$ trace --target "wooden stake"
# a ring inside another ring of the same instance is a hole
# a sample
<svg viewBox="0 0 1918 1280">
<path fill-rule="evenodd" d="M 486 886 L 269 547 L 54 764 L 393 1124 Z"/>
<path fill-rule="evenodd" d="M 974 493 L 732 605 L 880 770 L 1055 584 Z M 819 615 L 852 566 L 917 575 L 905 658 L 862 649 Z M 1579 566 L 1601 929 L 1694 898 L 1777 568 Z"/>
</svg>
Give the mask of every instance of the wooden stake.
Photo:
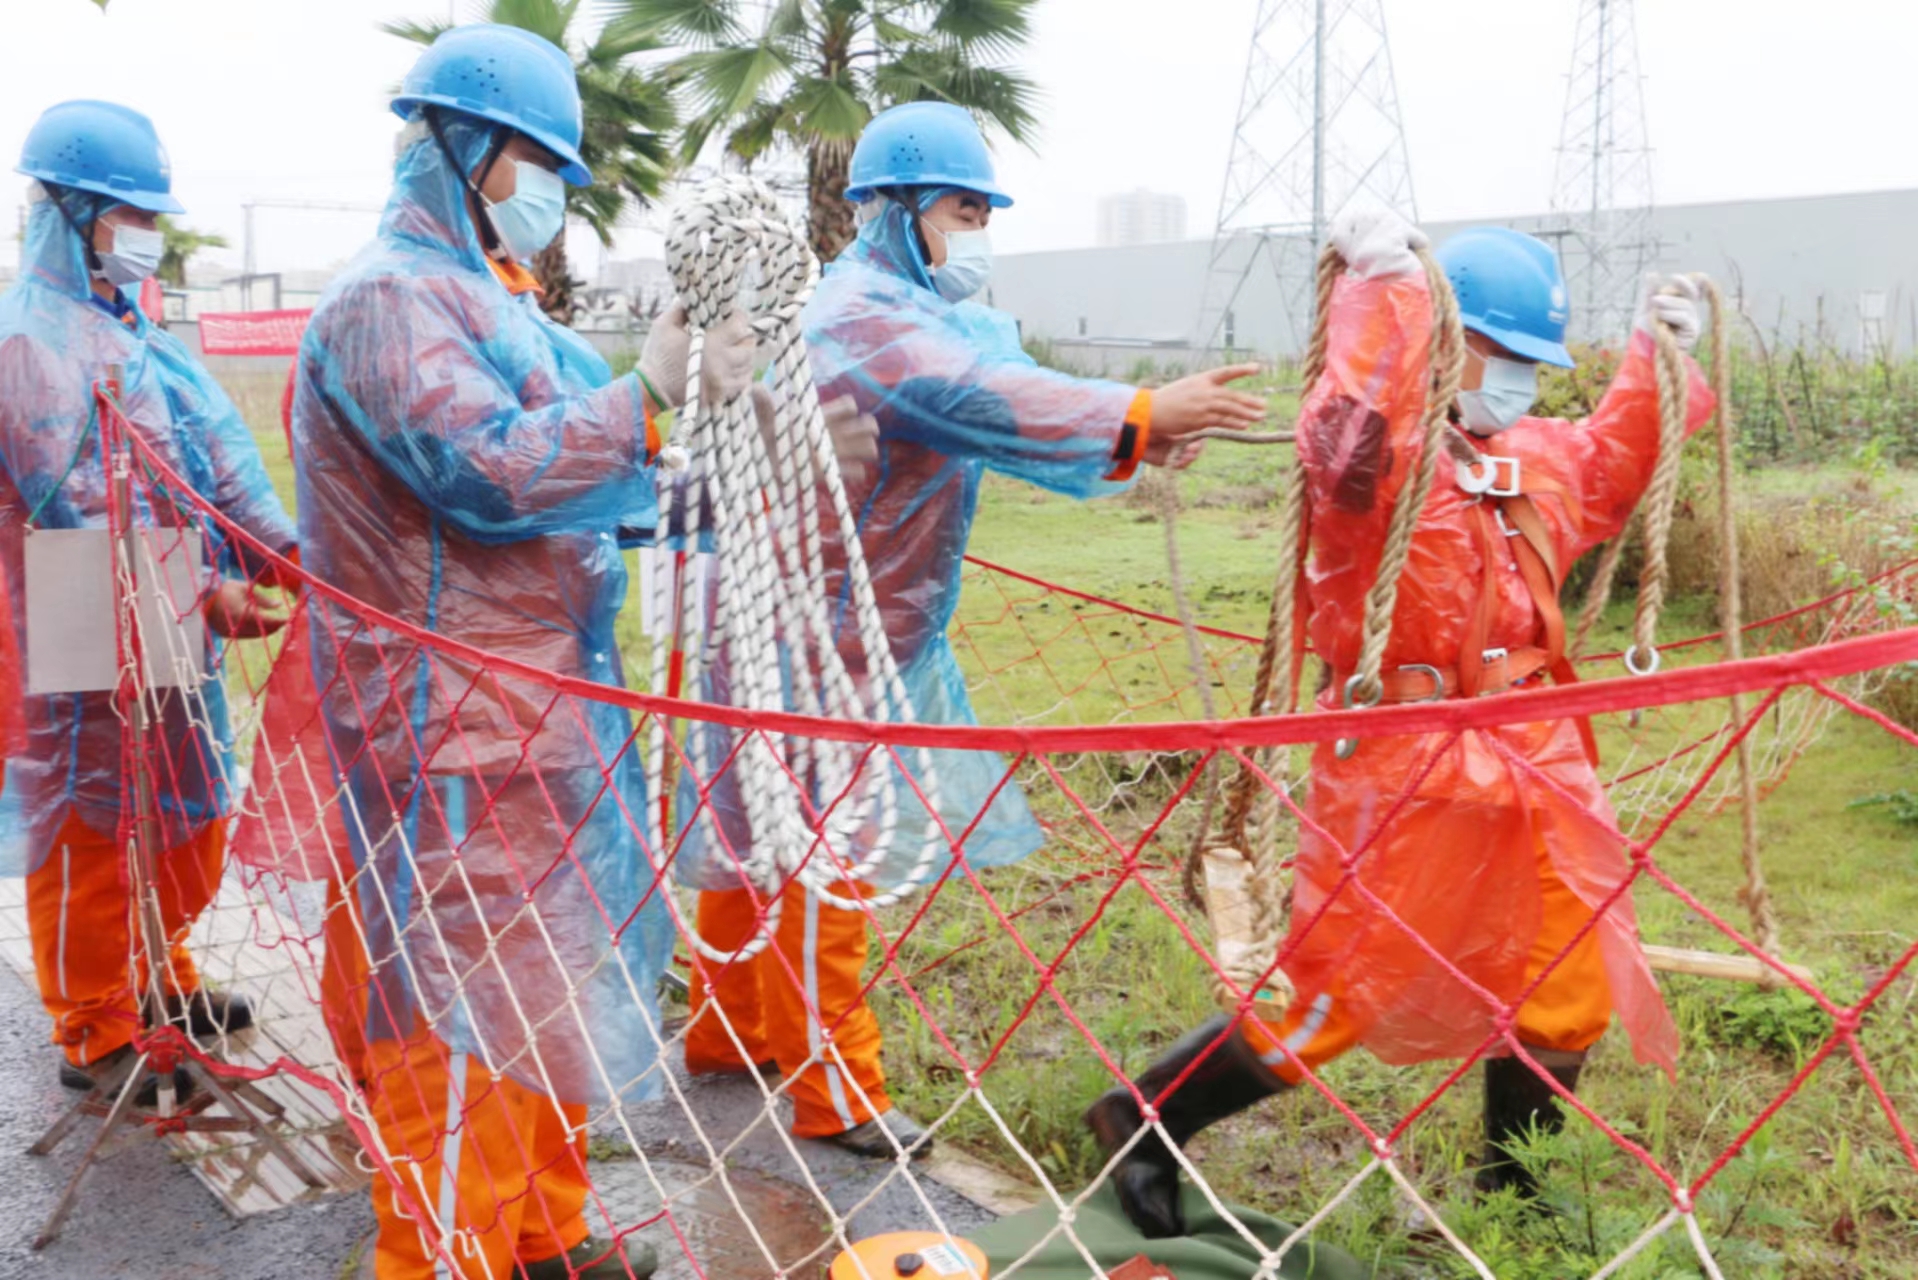
<svg viewBox="0 0 1918 1280">
<path fill-rule="evenodd" d="M 1732 954 L 1645 944 L 1641 947 L 1652 970 L 1757 984 L 1780 981 L 1777 970 L 1750 954 Z M 1812 972 L 1804 966 L 1783 963 L 1784 970 L 1809 983 L 1815 981 Z"/>
</svg>

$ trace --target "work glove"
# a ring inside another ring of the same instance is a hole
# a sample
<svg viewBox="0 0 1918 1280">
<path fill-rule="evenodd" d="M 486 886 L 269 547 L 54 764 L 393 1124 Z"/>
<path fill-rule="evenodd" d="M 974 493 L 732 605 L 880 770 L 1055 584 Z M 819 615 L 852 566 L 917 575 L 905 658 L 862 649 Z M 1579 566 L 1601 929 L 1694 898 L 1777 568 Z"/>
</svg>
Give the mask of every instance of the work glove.
<svg viewBox="0 0 1918 1280">
<path fill-rule="evenodd" d="M 1353 272 L 1369 280 L 1413 273 L 1421 268 L 1416 252 L 1430 247 L 1430 241 L 1424 232 L 1392 210 L 1374 206 L 1346 209 L 1335 218 L 1329 240 Z"/>
<path fill-rule="evenodd" d="M 702 402 L 710 404 L 725 403 L 744 393 L 751 382 L 758 341 L 747 314 L 735 310 L 719 325 L 707 330 L 702 359 Z M 661 410 L 676 409 L 685 403 L 691 340 L 690 322 L 684 304 L 676 301 L 651 327 L 637 366 L 641 375 L 667 403 L 657 406 Z"/>
<path fill-rule="evenodd" d="M 1653 321 L 1663 322 L 1672 330 L 1680 350 L 1690 353 L 1699 339 L 1701 327 L 1700 309 L 1701 291 L 1696 281 L 1688 275 L 1653 273 L 1646 276 L 1644 288 L 1634 322 L 1634 329 L 1650 333 Z"/>
<path fill-rule="evenodd" d="M 827 430 L 832 441 L 843 481 L 850 483 L 862 481 L 878 461 L 878 422 L 872 415 L 862 413 L 853 397 L 849 395 L 822 402 L 821 406 Z M 759 427 L 769 455 L 776 456 L 776 405 L 770 389 L 763 384 L 755 384 L 752 389 L 753 403 Z"/>
<path fill-rule="evenodd" d="M 223 639 L 259 639 L 275 634 L 287 625 L 291 617 L 291 603 L 283 594 L 261 584 L 237 579 L 223 579 L 209 594 L 203 606 L 203 615 L 209 630 Z M 263 598 L 261 591 L 272 593 Z"/>
</svg>

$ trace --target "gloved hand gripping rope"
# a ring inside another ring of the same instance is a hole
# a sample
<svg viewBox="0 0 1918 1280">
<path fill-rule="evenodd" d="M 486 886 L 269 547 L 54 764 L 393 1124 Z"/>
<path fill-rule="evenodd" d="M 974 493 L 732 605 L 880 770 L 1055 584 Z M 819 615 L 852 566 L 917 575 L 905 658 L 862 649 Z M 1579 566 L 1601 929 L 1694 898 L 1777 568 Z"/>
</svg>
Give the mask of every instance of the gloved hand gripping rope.
<svg viewBox="0 0 1918 1280">
<path fill-rule="evenodd" d="M 685 681 L 689 689 L 723 656 L 735 706 L 749 710 L 789 711 L 856 722 L 909 722 L 913 711 L 887 638 L 806 353 L 800 317 L 818 279 L 818 264 L 763 183 L 732 176 L 703 184 L 676 213 L 666 241 L 667 266 L 692 323 L 688 387 L 668 465 L 681 474 L 661 487 L 660 523 L 695 543 L 707 516 L 718 571 L 709 619 L 705 592 L 681 592 L 679 632 L 704 639 L 687 647 Z M 746 847 L 733 850 L 740 874 L 772 903 L 766 927 L 738 953 L 715 951 L 689 929 L 685 934 L 706 958 L 723 964 L 764 951 L 777 927 L 780 887 L 795 878 L 831 906 L 846 910 L 875 909 L 898 901 L 930 877 L 941 852 L 941 827 L 928 817 L 913 866 L 897 883 L 874 895 L 851 887 L 874 878 L 899 827 L 902 804 L 937 811 L 938 789 L 929 748 L 908 753 L 912 784 L 882 748 L 748 730 L 730 763 L 707 733 L 691 733 L 685 749 L 698 777 L 710 783 L 730 768 L 736 777 L 750 832 Z M 700 369 L 706 332 L 746 309 L 762 347 L 768 348 L 775 413 L 770 442 L 761 432 L 748 394 L 720 404 L 702 403 Z M 820 528 L 822 495 L 837 526 L 863 678 L 854 678 L 834 634 Z M 647 768 L 657 828 L 668 840 L 667 723 L 656 716 L 649 733 Z M 709 803 L 697 817 L 717 848 L 724 843 Z M 654 688 L 665 688 L 667 648 L 654 653 Z"/>
</svg>

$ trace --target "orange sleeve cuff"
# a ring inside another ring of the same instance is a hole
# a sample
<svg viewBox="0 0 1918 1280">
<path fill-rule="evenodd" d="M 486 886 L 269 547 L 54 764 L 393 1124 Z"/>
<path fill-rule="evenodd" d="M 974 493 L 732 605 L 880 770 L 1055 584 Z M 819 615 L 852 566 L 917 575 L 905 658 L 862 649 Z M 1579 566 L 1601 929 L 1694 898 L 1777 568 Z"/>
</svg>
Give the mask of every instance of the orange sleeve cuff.
<svg viewBox="0 0 1918 1280">
<path fill-rule="evenodd" d="M 1152 411 L 1152 392 L 1148 389 L 1139 389 L 1127 410 L 1113 468 L 1104 478 L 1110 482 L 1121 483 L 1132 480 L 1145 453 L 1150 437 Z"/>
<path fill-rule="evenodd" d="M 645 455 L 645 463 L 650 464 L 657 458 L 663 447 L 664 439 L 660 432 L 650 399 L 642 383 L 639 399 L 644 421 Z"/>
</svg>

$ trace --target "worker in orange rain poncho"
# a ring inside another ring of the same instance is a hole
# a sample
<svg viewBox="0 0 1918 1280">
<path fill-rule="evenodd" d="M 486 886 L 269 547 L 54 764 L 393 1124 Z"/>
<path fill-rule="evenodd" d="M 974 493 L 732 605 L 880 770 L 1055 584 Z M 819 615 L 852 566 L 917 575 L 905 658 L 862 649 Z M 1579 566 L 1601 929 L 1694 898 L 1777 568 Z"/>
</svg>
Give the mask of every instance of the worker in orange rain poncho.
<svg viewBox="0 0 1918 1280">
<path fill-rule="evenodd" d="M 1629 895 L 1594 918 L 1631 870 L 1580 723 L 1556 721 L 1446 734 L 1360 740 L 1348 759 L 1327 743 L 1313 756 L 1284 965 L 1298 995 L 1280 1024 L 1213 1019 L 1137 1079 L 1175 1142 L 1298 1082 L 1305 1072 L 1361 1043 L 1385 1063 L 1402 1064 L 1478 1053 L 1516 1004 L 1512 1035 L 1561 1088 L 1574 1089 L 1585 1054 L 1618 1014 L 1641 1061 L 1672 1070 L 1677 1036 L 1639 947 Z M 1652 475 L 1661 432 L 1649 326 L 1656 315 L 1688 349 L 1698 335 L 1697 291 L 1683 278 L 1651 280 L 1622 364 L 1594 414 L 1579 422 L 1529 417 L 1539 363 L 1568 367 L 1564 281 L 1554 252 L 1539 240 L 1511 230 L 1488 227 L 1459 233 L 1437 255 L 1458 298 L 1469 350 L 1455 420 L 1480 462 L 1444 461 L 1417 526 L 1384 663 L 1387 702 L 1492 694 L 1568 674 L 1556 588 L 1577 556 L 1621 531 Z M 1332 708 L 1355 671 L 1364 609 L 1392 514 L 1417 453 L 1428 389 L 1433 303 L 1417 256 L 1425 237 L 1394 214 L 1368 213 L 1341 218 L 1331 240 L 1349 265 L 1332 294 L 1326 368 L 1300 412 L 1297 446 L 1308 477 L 1312 552 L 1305 579 L 1310 642 L 1332 671 L 1321 705 Z M 1531 1187 L 1505 1145 L 1529 1126 L 1563 1124 L 1553 1087 L 1501 1041 L 1486 1060 L 1484 1189 Z M 1117 1169 L 1127 1214 L 1149 1235 L 1181 1235 L 1175 1155 L 1156 1132 L 1145 1134 Z M 1139 1104 L 1123 1085 L 1096 1102 L 1087 1119 L 1107 1152 L 1117 1152 L 1141 1127 Z M 1690 430 L 1710 417 L 1714 398 L 1691 365 Z M 1380 907 L 1343 882 L 1345 854 L 1358 854 L 1354 874 Z M 1185 1084 L 1167 1099 L 1158 1096 L 1190 1069 Z"/>
<path fill-rule="evenodd" d="M 967 112 L 946 104 L 918 103 L 889 109 L 871 121 L 855 148 L 847 197 L 859 205 L 859 237 L 827 271 L 804 315 L 809 355 L 823 397 L 850 397 L 878 422 L 880 457 L 871 477 L 848 485 L 886 634 L 920 723 L 974 724 L 964 682 L 946 635 L 959 595 L 962 563 L 983 475 L 989 469 L 1080 499 L 1121 492 L 1142 460 L 1156 465 L 1190 458 L 1194 430 L 1255 424 L 1264 414 L 1263 400 L 1224 385 L 1257 369 L 1242 365 L 1188 377 L 1156 390 L 1069 376 L 1037 366 L 1023 351 L 1011 317 L 970 300 L 984 290 L 992 263 L 986 224 L 1013 201 L 998 187 L 984 138 Z M 833 908 L 795 882 L 785 887 L 775 947 L 725 965 L 701 964 L 685 1055 L 695 1073 L 777 1067 L 794 1106 L 794 1131 L 874 1158 L 930 1149 L 919 1126 L 892 1106 L 885 1089 L 879 1026 L 864 1002 L 868 924 L 862 912 Z M 941 819 L 975 868 L 1015 862 L 1040 846 L 1041 832 L 1016 787 L 1001 787 L 1006 764 L 983 752 L 935 751 Z M 754 938 L 756 891 L 735 888 L 701 894 L 697 926 L 714 947 L 734 950 Z M 889 847 L 835 851 L 853 862 L 879 856 L 874 884 L 892 889 L 915 863 L 927 831 L 923 807 L 902 819 Z M 844 607 L 837 619 L 842 651 L 856 679 L 864 675 L 856 618 Z M 825 587 L 843 602 L 846 575 L 834 569 Z M 729 866 L 722 854 L 706 863 L 723 884 Z M 725 1018 L 706 997 L 710 982 Z"/>
<path fill-rule="evenodd" d="M 15 604 L 0 653 L 25 651 L 24 560 L 35 531 L 107 528 L 108 478 L 95 409 L 95 390 L 118 378 L 119 402 L 132 429 L 228 518 L 275 552 L 292 550 L 294 529 L 271 487 L 251 435 L 228 397 L 179 342 L 152 324 L 126 294 L 154 274 L 162 252 L 156 216 L 177 212 L 166 153 L 148 117 L 116 103 L 76 100 L 47 109 L 28 134 L 18 171 L 33 179 L 19 281 L 0 298 L 0 561 Z M 123 719 L 111 690 L 23 696 L 25 732 L 7 743 L 4 865 L 25 875 L 29 925 L 42 998 L 64 1052 L 60 1079 L 76 1090 L 119 1079 L 131 1068 L 139 1025 L 122 827 L 126 792 Z M 251 1025 L 247 1001 L 204 989 L 184 944 L 186 932 L 220 884 L 233 793 L 227 773 L 230 740 L 221 683 L 215 680 L 187 697 L 157 698 L 159 756 L 157 882 L 162 917 L 171 933 L 167 993 L 177 1020 L 201 1038 Z M 285 614 L 261 606 L 229 541 L 214 539 L 209 548 L 222 571 L 209 590 L 205 617 L 216 636 L 260 636 L 284 626 Z M 151 1078 L 136 1086 L 135 1100 L 151 1102 L 158 1087 Z"/>
<path fill-rule="evenodd" d="M 343 779 L 352 879 L 327 928 L 328 945 L 363 946 L 366 982 L 353 993 L 330 966 L 327 1015 L 348 1068 L 359 1071 L 387 1175 L 374 1179 L 378 1280 L 423 1280 L 449 1267 L 468 1277 L 647 1276 L 656 1259 L 637 1239 L 614 1245 L 588 1234 L 587 1104 L 614 1105 L 657 1081 L 657 978 L 670 957 L 671 927 L 641 834 L 643 782 L 624 709 L 404 640 L 341 607 L 315 602 L 310 635 L 326 745 Z M 592 181 L 581 159 L 582 111 L 573 65 L 561 49 L 519 28 L 476 23 L 447 30 L 414 64 L 393 106 L 408 121 L 378 236 L 327 289 L 303 338 L 292 419 L 305 568 L 360 601 L 452 640 L 573 681 L 617 687 L 623 682 L 614 625 L 627 582 L 615 531 L 654 521 L 654 416 L 681 403 L 686 375 L 683 311 L 657 324 L 635 374 L 615 378 L 585 339 L 543 316 L 527 262 L 563 231 L 567 185 Z M 703 395 L 715 401 L 741 395 L 750 381 L 755 341 L 743 315 L 707 335 Z"/>
</svg>

